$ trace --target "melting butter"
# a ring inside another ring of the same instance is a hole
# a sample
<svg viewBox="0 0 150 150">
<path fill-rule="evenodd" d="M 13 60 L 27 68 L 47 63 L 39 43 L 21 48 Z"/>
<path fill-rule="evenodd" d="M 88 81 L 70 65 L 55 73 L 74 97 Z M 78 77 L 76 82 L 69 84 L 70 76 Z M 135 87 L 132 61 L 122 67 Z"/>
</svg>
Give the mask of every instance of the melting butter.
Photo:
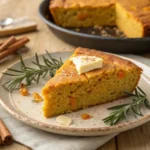
<svg viewBox="0 0 150 150">
<path fill-rule="evenodd" d="M 75 56 L 77 57 L 72 57 L 71 59 L 75 66 L 77 71 L 78 71 L 78 74 L 80 74 L 96 69 L 101 68 L 103 63 L 103 59 L 95 56 Z"/>
</svg>

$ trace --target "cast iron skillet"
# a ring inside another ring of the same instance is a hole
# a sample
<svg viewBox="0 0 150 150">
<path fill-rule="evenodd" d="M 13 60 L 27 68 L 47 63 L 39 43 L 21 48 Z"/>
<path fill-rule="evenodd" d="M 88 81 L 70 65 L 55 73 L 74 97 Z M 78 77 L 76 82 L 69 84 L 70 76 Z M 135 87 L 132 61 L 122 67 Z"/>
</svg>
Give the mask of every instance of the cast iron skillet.
<svg viewBox="0 0 150 150">
<path fill-rule="evenodd" d="M 49 11 L 49 4 L 50 0 L 43 0 L 39 7 L 39 14 L 41 19 L 51 28 L 52 32 L 56 35 L 61 39 L 68 43 L 77 47 L 84 47 L 102 50 L 105 51 L 115 53 L 139 53 L 150 52 L 150 37 L 144 38 L 120 38 L 108 37 L 104 37 L 97 35 L 88 34 L 88 28 L 86 29 L 84 28 L 83 32 L 76 32 L 74 29 L 70 28 L 64 28 L 59 26 L 55 24 Z"/>
</svg>

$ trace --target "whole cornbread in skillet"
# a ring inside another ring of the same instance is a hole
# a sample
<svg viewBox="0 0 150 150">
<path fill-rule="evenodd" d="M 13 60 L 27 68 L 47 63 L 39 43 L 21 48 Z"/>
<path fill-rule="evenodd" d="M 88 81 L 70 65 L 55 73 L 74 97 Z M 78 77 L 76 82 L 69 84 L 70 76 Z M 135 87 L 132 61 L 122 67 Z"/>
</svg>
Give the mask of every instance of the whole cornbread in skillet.
<svg viewBox="0 0 150 150">
<path fill-rule="evenodd" d="M 124 34 L 128 37 L 143 37 L 150 36 L 150 0 L 75 0 L 52 0 L 49 7 L 52 15 L 56 24 L 57 24 L 64 27 L 87 27 L 96 26 L 108 26 L 117 25 Z"/>
<path fill-rule="evenodd" d="M 133 63 L 129 61 L 110 54 L 107 54 L 103 52 L 94 50 L 90 50 L 85 48 L 77 48 L 74 53 L 63 65 L 56 73 L 54 77 L 49 80 L 42 90 L 42 94 L 44 98 L 43 112 L 45 117 L 50 117 L 69 112 L 85 108 L 96 105 L 113 101 L 127 96 L 124 91 L 132 92 L 137 85 L 141 75 L 142 69 L 137 66 Z M 95 69 L 85 73 L 78 74 L 76 68 L 71 59 L 77 56 L 94 56 L 99 57 L 103 59 L 103 63 L 102 68 Z"/>
</svg>

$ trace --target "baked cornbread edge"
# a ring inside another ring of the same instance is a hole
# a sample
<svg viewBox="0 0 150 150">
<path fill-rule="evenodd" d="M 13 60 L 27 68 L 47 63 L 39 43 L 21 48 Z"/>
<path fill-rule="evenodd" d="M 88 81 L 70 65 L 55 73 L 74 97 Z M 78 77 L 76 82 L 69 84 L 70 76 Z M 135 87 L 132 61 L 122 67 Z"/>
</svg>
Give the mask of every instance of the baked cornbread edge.
<svg viewBox="0 0 150 150">
<path fill-rule="evenodd" d="M 145 15 L 146 18 L 144 20 L 144 16 L 141 14 L 142 15 L 138 15 L 133 11 L 135 10 L 130 10 L 128 9 L 130 8 L 126 7 L 118 1 L 116 3 L 116 24 L 121 31 L 128 37 L 133 38 L 140 38 L 150 36 L 150 21 L 147 20 L 148 16 L 150 17 L 150 12 L 146 12 L 149 14 Z M 138 26 L 139 29 L 137 30 L 135 27 L 135 25 Z M 132 18 L 132 21 L 129 21 L 129 19 L 131 20 Z M 122 12 L 124 12 L 123 16 L 122 13 Z M 129 26 L 129 28 L 126 27 Z"/>
<path fill-rule="evenodd" d="M 67 27 L 89 27 L 97 25 L 107 26 L 106 25 L 110 26 L 114 26 L 115 24 L 115 3 L 112 3 L 100 6 L 86 6 L 82 7 L 76 4 L 71 6 L 65 6 L 64 1 L 62 0 L 54 0 L 50 1 L 49 9 L 51 13 L 56 24 L 60 26 Z M 107 19 L 105 21 L 105 17 L 102 18 L 104 19 L 98 19 L 101 18 L 101 14 L 103 14 L 105 11 Z M 67 15 L 66 15 L 68 11 L 69 13 L 69 14 L 68 18 L 66 20 Z M 92 19 L 92 21 L 88 20 L 94 18 L 94 22 Z M 58 17 L 62 19 L 62 21 L 59 20 Z M 59 14 L 56 13 L 60 10 Z M 70 15 L 71 13 L 71 11 L 73 16 Z M 88 19 L 87 21 L 86 18 L 88 18 Z M 99 13 L 98 13 L 95 12 L 99 12 Z M 101 12 L 103 12 L 103 13 L 100 13 Z M 61 13 L 61 18 L 60 16 Z"/>
</svg>

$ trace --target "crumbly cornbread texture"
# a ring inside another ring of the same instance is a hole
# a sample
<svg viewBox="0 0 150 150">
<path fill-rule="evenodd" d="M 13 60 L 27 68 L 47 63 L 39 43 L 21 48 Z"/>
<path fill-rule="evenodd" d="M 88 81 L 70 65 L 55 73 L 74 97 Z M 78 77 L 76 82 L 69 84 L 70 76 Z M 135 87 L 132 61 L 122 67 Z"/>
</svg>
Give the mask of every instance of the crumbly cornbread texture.
<svg viewBox="0 0 150 150">
<path fill-rule="evenodd" d="M 82 0 L 52 0 L 52 1 L 49 7 L 52 15 L 56 23 L 57 24 L 64 27 L 88 27 L 97 25 L 101 26 L 105 26 L 107 25 L 111 26 L 116 24 L 124 33 L 126 36 L 131 37 L 141 37 L 150 36 L 150 1 L 148 0 L 86 0 L 88 1 Z"/>
<path fill-rule="evenodd" d="M 43 111 L 45 117 L 50 117 L 69 112 L 85 108 L 96 105 L 113 101 L 127 96 L 124 91 L 132 92 L 136 87 L 140 77 L 142 70 L 137 66 L 131 62 L 118 57 L 113 55 L 107 54 L 103 52 L 94 50 L 90 50 L 85 48 L 77 48 L 74 53 L 71 57 L 82 55 L 93 56 L 99 57 L 103 59 L 103 67 L 98 69 L 93 70 L 79 75 L 74 65 L 69 58 L 63 65 L 56 73 L 54 77 L 49 80 L 47 84 L 43 87 L 42 92 L 43 97 L 44 95 L 44 100 Z"/>
<path fill-rule="evenodd" d="M 50 10 L 56 23 L 56 24 L 60 25 L 64 27 L 87 27 L 97 25 L 115 25 L 115 8 L 114 1 L 116 0 L 86 0 L 88 1 L 82 0 L 53 0 L 52 3 L 51 1 Z"/>
</svg>

